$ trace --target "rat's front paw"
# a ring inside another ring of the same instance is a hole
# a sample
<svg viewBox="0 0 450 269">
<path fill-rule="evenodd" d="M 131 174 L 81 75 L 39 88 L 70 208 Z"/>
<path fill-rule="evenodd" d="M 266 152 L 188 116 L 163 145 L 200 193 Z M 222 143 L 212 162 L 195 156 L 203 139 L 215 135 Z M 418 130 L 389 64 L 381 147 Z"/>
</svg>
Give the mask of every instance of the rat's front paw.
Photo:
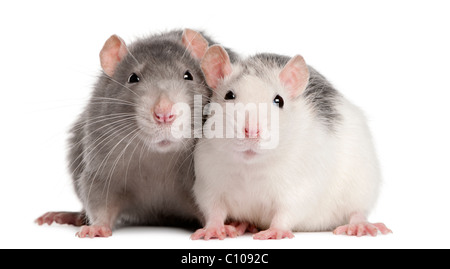
<svg viewBox="0 0 450 269">
<path fill-rule="evenodd" d="M 237 227 L 236 227 L 232 225 L 223 225 L 219 226 L 215 226 L 199 229 L 193 234 L 189 237 L 193 240 L 203 239 L 206 240 L 217 238 L 217 239 L 222 240 L 226 238 L 227 236 L 233 238 L 244 233 L 239 230 L 238 232 Z M 245 229 L 244 227 L 244 231 L 245 233 Z"/>
<path fill-rule="evenodd" d="M 253 239 L 261 240 L 274 239 L 279 239 L 288 238 L 290 239 L 294 237 L 293 233 L 290 231 L 282 230 L 274 228 L 269 228 L 268 230 L 262 231 L 258 233 L 253 236 Z"/>
<path fill-rule="evenodd" d="M 112 235 L 112 229 L 106 226 L 98 226 L 94 225 L 92 226 L 88 226 L 84 225 L 86 226 L 82 226 L 80 230 L 76 235 L 77 236 L 81 238 L 90 237 L 88 238 L 99 237 L 108 237 Z"/>
</svg>

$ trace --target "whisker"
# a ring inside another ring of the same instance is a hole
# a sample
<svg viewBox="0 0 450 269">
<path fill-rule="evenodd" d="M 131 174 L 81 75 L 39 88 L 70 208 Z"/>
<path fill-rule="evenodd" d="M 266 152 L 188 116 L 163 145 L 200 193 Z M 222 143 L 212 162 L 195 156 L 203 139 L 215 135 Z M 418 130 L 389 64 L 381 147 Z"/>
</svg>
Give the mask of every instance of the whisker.
<svg viewBox="0 0 450 269">
<path fill-rule="evenodd" d="M 110 186 L 114 172 L 118 164 L 120 159 L 124 154 L 126 150 L 129 146 L 139 134 L 140 133 L 139 129 L 135 129 L 134 131 L 130 132 L 127 136 L 134 132 L 135 133 L 130 140 L 119 154 L 115 161 L 114 161 L 111 169 L 108 176 L 107 177 L 107 184 L 104 185 L 107 186 L 106 197 L 105 196 L 106 202 L 106 206 L 108 202 L 109 190 Z"/>
<path fill-rule="evenodd" d="M 102 149 L 107 145 L 114 140 L 111 138 L 116 138 L 122 136 L 122 134 L 130 129 L 135 128 L 133 123 L 129 124 L 121 127 L 120 130 L 115 131 L 114 134 L 112 134 L 105 138 L 102 142 L 108 139 L 109 139 L 97 152 L 94 156 L 90 156 L 89 159 L 91 159 L 96 158 L 100 151 Z M 102 166 L 104 164 L 106 165 L 105 161 L 107 160 L 108 155 L 112 153 L 112 151 L 116 148 L 113 148 L 102 161 L 98 167 L 94 175 L 93 176 L 89 175 L 90 179 L 91 180 L 92 180 L 88 193 L 88 199 L 86 200 L 89 200 L 90 193 L 94 182 L 97 177 L 98 173 L 99 173 Z M 92 154 L 94 149 L 90 149 L 92 150 L 88 153 L 88 155 Z M 102 143 L 98 143 L 94 148 L 98 147 Z"/>
<path fill-rule="evenodd" d="M 122 99 L 107 97 L 99 97 L 95 96 L 90 99 L 92 100 L 97 100 L 97 99 L 101 100 L 105 100 L 121 102 L 126 103 L 132 105 L 137 105 L 137 103 L 130 101 Z"/>
<path fill-rule="evenodd" d="M 109 101 L 111 102 L 101 101 L 103 102 L 98 101 L 96 102 L 90 102 L 90 105 L 119 105 L 124 106 L 139 107 L 139 106 L 135 104 L 131 104 L 118 102 L 116 101 L 117 102 Z"/>
<path fill-rule="evenodd" d="M 91 125 L 105 120 L 109 120 L 124 117 L 132 117 L 135 115 L 132 113 L 113 113 L 115 114 L 101 115 L 94 117 L 86 118 L 85 120 L 81 121 L 75 123 L 72 128 L 74 128 L 73 130 L 78 130 L 77 126 L 81 126 L 82 127 Z M 77 128 L 76 128 L 73 127 L 77 127 Z"/>
<path fill-rule="evenodd" d="M 129 168 L 135 152 L 138 147 L 142 141 L 142 139 L 138 139 L 138 141 L 130 156 L 127 167 L 125 171 L 125 176 L 124 191 L 126 192 L 127 183 L 128 175 Z M 139 136 L 141 133 L 141 131 L 139 131 L 138 134 Z M 142 146 L 143 148 L 143 145 Z"/>
<path fill-rule="evenodd" d="M 110 120 L 114 120 L 116 121 L 106 124 L 103 125 L 88 134 L 93 134 L 101 130 L 102 129 L 121 122 L 129 120 L 132 121 L 134 116 L 135 115 L 118 115 L 116 116 L 108 117 L 104 119 L 98 120 L 94 122 L 90 122 L 87 120 L 82 123 L 76 124 L 74 126 L 71 131 L 76 132 L 80 130 L 85 128 L 87 126 L 98 123 L 104 121 Z M 78 146 L 78 144 L 84 140 L 89 138 L 89 136 L 84 136 L 79 142 L 72 145 L 69 149 L 75 147 L 73 146 Z M 76 128 L 75 127 L 79 125 L 81 126 Z"/>
<path fill-rule="evenodd" d="M 108 76 L 104 76 L 107 78 L 116 83 L 125 88 L 131 92 L 135 95 L 140 98 L 141 97 L 128 87 L 114 79 Z"/>
<path fill-rule="evenodd" d="M 128 47 L 129 46 L 125 46 L 126 49 L 129 55 L 135 60 L 138 65 L 142 65 L 141 64 L 131 52 Z"/>
<path fill-rule="evenodd" d="M 100 169 L 100 167 L 104 166 L 103 167 L 101 170 L 99 169 L 97 171 L 93 178 L 97 178 L 97 175 L 100 171 L 103 175 L 104 168 L 105 169 L 109 159 L 112 155 L 116 148 L 129 136 L 134 132 L 139 131 L 133 125 L 131 128 L 133 130 L 126 135 L 121 138 L 110 150 L 103 160 L 99 166 Z M 124 131 L 129 131 L 129 128 Z"/>
<path fill-rule="evenodd" d="M 83 156 L 88 157 L 90 158 L 88 159 L 94 159 L 99 153 L 108 143 L 106 143 L 100 148 L 99 148 L 97 153 L 92 156 L 91 155 L 98 146 L 102 145 L 102 143 L 109 139 L 114 135 L 114 137 L 115 137 L 119 136 L 122 132 L 124 130 L 129 128 L 133 126 L 133 122 L 124 121 L 126 122 L 120 124 L 117 126 L 115 126 L 103 134 L 94 141 L 92 143 L 91 147 L 86 147 L 69 165 L 69 167 L 70 167 L 75 164 L 76 161 Z M 74 170 L 73 168 L 73 173 L 74 173 L 79 169 L 82 162 L 80 162 L 80 163 Z M 82 140 L 84 140 L 84 139 L 89 136 L 85 136 Z M 76 144 L 83 142 L 81 141 Z M 116 135 L 115 136 L 116 133 L 120 133 Z M 83 161 L 84 159 L 80 160 Z"/>
</svg>

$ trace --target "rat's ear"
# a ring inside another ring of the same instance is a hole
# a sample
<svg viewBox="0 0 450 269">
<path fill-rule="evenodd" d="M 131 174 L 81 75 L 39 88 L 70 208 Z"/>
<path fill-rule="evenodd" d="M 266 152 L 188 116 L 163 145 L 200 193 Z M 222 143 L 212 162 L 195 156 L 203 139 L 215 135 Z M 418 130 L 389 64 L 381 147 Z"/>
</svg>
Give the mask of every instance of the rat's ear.
<svg viewBox="0 0 450 269">
<path fill-rule="evenodd" d="M 201 67 L 205 76 L 207 84 L 214 89 L 216 89 L 218 85 L 220 80 L 231 74 L 232 70 L 230 60 L 228 55 L 224 48 L 219 45 L 214 45 L 209 47 L 204 56 L 201 62 Z"/>
<path fill-rule="evenodd" d="M 182 37 L 182 42 L 184 45 L 190 52 L 193 57 L 200 60 L 204 55 L 206 51 L 208 48 L 208 41 L 199 33 L 193 30 L 189 29 L 186 28 L 183 32 Z"/>
<path fill-rule="evenodd" d="M 279 78 L 280 80 L 289 92 L 291 98 L 294 98 L 298 96 L 306 89 L 309 79 L 309 70 L 305 62 L 303 57 L 299 55 L 296 55 L 286 64 L 281 72 L 280 71 Z"/>
<path fill-rule="evenodd" d="M 118 63 L 127 55 L 128 51 L 124 41 L 116 35 L 112 35 L 105 43 L 100 53 L 100 59 L 101 65 L 104 71 L 108 76 L 112 77 L 116 68 Z"/>
</svg>

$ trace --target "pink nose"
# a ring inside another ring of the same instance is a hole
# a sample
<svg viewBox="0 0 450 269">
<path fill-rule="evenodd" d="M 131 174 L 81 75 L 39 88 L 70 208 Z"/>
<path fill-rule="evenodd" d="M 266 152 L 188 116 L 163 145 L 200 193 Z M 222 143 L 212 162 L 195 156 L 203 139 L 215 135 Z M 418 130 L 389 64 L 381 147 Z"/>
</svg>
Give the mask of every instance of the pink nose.
<svg viewBox="0 0 450 269">
<path fill-rule="evenodd" d="M 170 123 L 174 121 L 176 117 L 174 116 L 176 115 L 171 114 L 171 112 L 162 113 L 158 113 L 155 111 L 153 115 L 155 120 L 160 123 Z"/>
<path fill-rule="evenodd" d="M 258 128 L 252 128 L 246 127 L 245 130 L 245 137 L 248 138 L 255 138 L 259 137 L 260 132 Z"/>
<path fill-rule="evenodd" d="M 155 105 L 154 108 L 153 116 L 156 122 L 164 124 L 165 123 L 171 123 L 175 120 L 176 116 L 176 115 L 172 113 L 173 102 L 172 104 L 172 102 L 166 95 L 162 94 Z"/>
</svg>

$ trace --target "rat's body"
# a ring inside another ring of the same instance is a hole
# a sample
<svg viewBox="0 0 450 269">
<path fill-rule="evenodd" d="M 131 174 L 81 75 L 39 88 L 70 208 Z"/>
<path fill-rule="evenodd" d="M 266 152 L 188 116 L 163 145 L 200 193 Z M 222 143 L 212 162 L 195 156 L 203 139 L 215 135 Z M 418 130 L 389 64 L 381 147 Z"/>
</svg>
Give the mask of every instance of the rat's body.
<svg viewBox="0 0 450 269">
<path fill-rule="evenodd" d="M 55 222 L 79 225 L 86 224 L 77 235 L 81 237 L 108 236 L 117 224 L 149 225 L 198 225 L 200 218 L 193 199 L 191 191 L 194 180 L 192 152 L 195 141 L 192 134 L 190 138 L 174 138 L 171 128 L 172 123 L 178 120 L 188 125 L 194 125 L 193 115 L 184 115 L 175 109 L 175 103 L 187 104 L 193 110 L 195 94 L 203 96 L 203 105 L 210 95 L 200 68 L 199 62 L 211 41 L 204 38 L 197 32 L 187 29 L 183 31 L 174 31 L 139 40 L 127 47 L 119 37 L 113 36 L 106 42 L 100 54 L 103 71 L 95 87 L 90 101 L 71 131 L 69 158 L 69 167 L 72 174 L 76 192 L 85 209 L 81 213 L 51 212 L 38 219 L 38 224 Z"/>
<path fill-rule="evenodd" d="M 194 158 L 196 178 L 194 189 L 196 200 L 206 220 L 205 228 L 194 233 L 192 239 L 236 236 L 236 230 L 223 223 L 227 220 L 252 224 L 263 230 L 253 237 L 259 239 L 293 237 L 292 232 L 311 231 L 328 231 L 340 226 L 335 232 L 359 235 L 376 233 L 377 228 L 384 233 L 390 231 L 382 224 L 371 224 L 366 221 L 366 217 L 374 205 L 379 191 L 380 175 L 378 165 L 367 124 L 362 112 L 343 97 L 316 71 L 305 64 L 300 55 L 293 58 L 271 54 L 259 54 L 233 65 L 227 61 L 226 52 L 215 46 L 208 50 L 202 62 L 202 67 L 208 83 L 215 90 L 210 102 L 216 102 L 224 108 L 226 103 L 265 104 L 279 112 L 279 125 L 274 123 L 270 117 L 264 116 L 257 119 L 257 124 L 252 125 L 247 117 L 244 125 L 237 124 L 236 133 L 246 133 L 244 138 L 201 138 L 197 144 Z M 272 133 L 275 127 L 279 130 L 279 142 L 276 147 L 264 149 L 265 135 Z M 268 125 L 261 125 L 261 121 L 268 121 Z"/>
</svg>

